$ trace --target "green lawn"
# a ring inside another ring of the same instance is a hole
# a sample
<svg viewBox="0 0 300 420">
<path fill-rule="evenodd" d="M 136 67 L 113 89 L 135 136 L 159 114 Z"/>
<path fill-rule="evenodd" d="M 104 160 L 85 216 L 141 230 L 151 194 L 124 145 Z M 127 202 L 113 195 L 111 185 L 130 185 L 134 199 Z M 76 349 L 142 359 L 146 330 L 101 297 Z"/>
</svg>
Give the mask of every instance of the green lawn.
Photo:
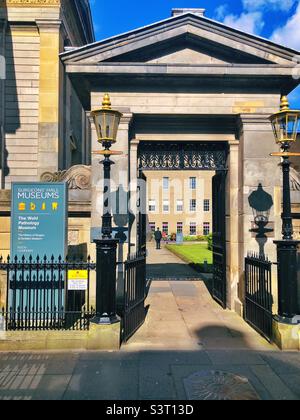
<svg viewBox="0 0 300 420">
<path fill-rule="evenodd" d="M 190 245 L 168 245 L 167 248 L 175 254 L 184 260 L 189 263 L 196 264 L 203 264 L 206 260 L 209 264 L 213 264 L 213 258 L 212 251 L 207 250 L 207 244 L 192 244 Z"/>
</svg>

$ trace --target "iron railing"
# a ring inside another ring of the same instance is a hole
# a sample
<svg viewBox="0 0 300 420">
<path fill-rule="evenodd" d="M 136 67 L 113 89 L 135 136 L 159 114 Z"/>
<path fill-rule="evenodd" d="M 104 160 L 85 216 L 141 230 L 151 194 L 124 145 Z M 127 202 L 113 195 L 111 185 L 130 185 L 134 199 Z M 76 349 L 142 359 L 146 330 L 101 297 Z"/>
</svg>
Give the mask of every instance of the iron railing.
<svg viewBox="0 0 300 420">
<path fill-rule="evenodd" d="M 125 264 L 124 305 L 122 316 L 122 334 L 121 338 L 122 342 L 127 342 L 132 335 L 142 326 L 145 320 L 146 312 L 145 306 L 146 292 L 146 255 L 144 251 L 135 255 L 129 256 Z"/>
<path fill-rule="evenodd" d="M 272 309 L 273 305 L 272 286 L 272 263 L 263 255 L 249 254 L 245 261 L 246 302 L 245 309 L 245 318 L 248 323 L 263 336 L 269 341 L 272 341 L 273 331 L 273 314 Z"/>
<path fill-rule="evenodd" d="M 42 258 L 38 257 L 20 258 L 16 257 L 5 262 L 0 257 L 0 270 L 6 272 L 7 283 L 6 296 L 6 307 L 1 308 L 0 313 L 4 320 L 4 326 L 7 331 L 72 330 L 88 330 L 91 317 L 96 313 L 90 305 L 90 272 L 96 269 L 96 265 L 88 257 L 87 262 L 63 260 L 61 256 L 57 260 L 52 256 L 49 260 L 46 256 Z M 86 291 L 68 290 L 70 270 L 86 271 Z"/>
</svg>

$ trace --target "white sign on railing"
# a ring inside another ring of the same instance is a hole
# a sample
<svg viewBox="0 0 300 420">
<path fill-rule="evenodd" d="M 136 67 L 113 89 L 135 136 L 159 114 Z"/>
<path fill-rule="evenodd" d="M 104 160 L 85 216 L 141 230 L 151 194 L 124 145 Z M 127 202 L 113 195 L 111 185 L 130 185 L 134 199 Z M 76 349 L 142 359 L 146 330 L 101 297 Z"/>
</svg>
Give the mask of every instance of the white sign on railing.
<svg viewBox="0 0 300 420">
<path fill-rule="evenodd" d="M 68 275 L 68 290 L 71 291 L 84 291 L 88 290 L 88 271 L 86 270 L 69 270 Z"/>
</svg>

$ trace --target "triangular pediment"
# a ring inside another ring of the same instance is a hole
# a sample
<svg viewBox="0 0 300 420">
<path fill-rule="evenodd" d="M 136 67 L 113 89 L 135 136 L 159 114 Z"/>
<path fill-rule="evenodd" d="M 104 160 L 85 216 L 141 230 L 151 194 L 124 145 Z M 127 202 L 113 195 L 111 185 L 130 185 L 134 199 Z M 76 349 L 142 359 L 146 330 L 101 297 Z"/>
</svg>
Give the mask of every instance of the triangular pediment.
<svg viewBox="0 0 300 420">
<path fill-rule="evenodd" d="M 168 53 L 161 55 L 159 54 L 155 57 L 148 57 L 147 62 L 153 64 L 157 63 L 158 64 L 172 64 L 170 63 L 179 64 L 187 64 L 191 63 L 198 64 L 222 64 L 230 62 L 218 57 L 213 56 L 210 54 L 206 54 L 202 52 L 187 46 L 181 49 L 173 51 L 169 51 Z"/>
<path fill-rule="evenodd" d="M 206 18 L 188 13 L 142 28 L 102 41 L 61 54 L 62 60 L 67 64 L 86 64 L 93 65 L 103 63 L 124 63 L 128 62 L 162 64 L 197 64 L 201 65 L 220 64 L 248 64 L 293 65 L 295 56 L 298 52 L 283 47 L 261 38 L 247 34 Z"/>
<path fill-rule="evenodd" d="M 217 43 L 190 33 L 184 33 L 182 35 L 139 48 L 124 54 L 115 56 L 103 62 L 135 63 L 166 64 L 191 64 L 195 65 L 228 64 L 273 64 L 265 59 L 245 53 L 242 51 L 237 51 L 232 48 Z"/>
</svg>

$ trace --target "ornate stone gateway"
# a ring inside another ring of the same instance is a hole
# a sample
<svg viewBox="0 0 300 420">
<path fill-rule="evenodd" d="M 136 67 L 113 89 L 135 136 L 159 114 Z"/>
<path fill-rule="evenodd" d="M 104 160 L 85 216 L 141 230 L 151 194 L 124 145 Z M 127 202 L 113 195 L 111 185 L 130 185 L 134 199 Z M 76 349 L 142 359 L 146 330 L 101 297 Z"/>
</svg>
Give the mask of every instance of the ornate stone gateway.
<svg viewBox="0 0 300 420">
<path fill-rule="evenodd" d="M 176 170 L 215 171 L 216 175 L 213 178 L 213 264 L 214 270 L 212 292 L 213 298 L 225 309 L 227 306 L 227 289 L 226 266 L 226 213 L 225 196 L 227 167 L 228 145 L 222 142 L 141 142 L 139 148 L 138 160 L 140 173 L 145 170 L 161 171 Z M 139 230 L 146 229 L 146 224 L 139 223 Z M 146 230 L 139 235 L 146 238 Z"/>
<path fill-rule="evenodd" d="M 190 11 L 173 17 L 87 46 L 66 51 L 61 58 L 69 78 L 86 110 L 97 109 L 104 93 L 110 92 L 113 106 L 123 113 L 117 140 L 117 149 L 124 153 L 116 158 L 112 174 L 114 183 L 125 191 L 130 191 L 130 213 L 136 218 L 128 223 L 130 253 L 137 252 L 139 247 L 139 237 L 135 185 L 138 181 L 138 170 L 212 170 L 217 174 L 214 183 L 214 194 L 219 201 L 215 216 L 214 254 L 216 271 L 213 291 L 216 299 L 224 306 L 226 294 L 227 307 L 242 315 L 244 311 L 244 258 L 247 251 L 260 248 L 252 231 L 253 211 L 247 198 L 261 185 L 273 198 L 274 203 L 280 203 L 282 178 L 278 160 L 269 155 L 274 152 L 274 137 L 269 117 L 277 111 L 282 93 L 288 94 L 300 83 L 293 76 L 295 66 L 294 59 L 298 52 L 226 26 Z M 100 196 L 95 185 L 103 181 L 99 168 L 99 160 L 96 154 L 92 156 L 92 229 L 98 228 L 102 210 L 97 205 Z M 275 229 L 271 236 L 280 237 L 281 213 L 280 205 L 274 205 L 270 210 L 269 221 Z M 276 249 L 272 237 L 268 237 L 264 247 L 271 260 L 276 260 Z M 92 150 L 97 151 L 97 132 L 92 128 Z M 225 259 L 225 184 L 226 188 L 226 264 Z M 227 159 L 226 144 L 231 149 Z M 227 275 L 227 289 L 224 283 Z"/>
</svg>

